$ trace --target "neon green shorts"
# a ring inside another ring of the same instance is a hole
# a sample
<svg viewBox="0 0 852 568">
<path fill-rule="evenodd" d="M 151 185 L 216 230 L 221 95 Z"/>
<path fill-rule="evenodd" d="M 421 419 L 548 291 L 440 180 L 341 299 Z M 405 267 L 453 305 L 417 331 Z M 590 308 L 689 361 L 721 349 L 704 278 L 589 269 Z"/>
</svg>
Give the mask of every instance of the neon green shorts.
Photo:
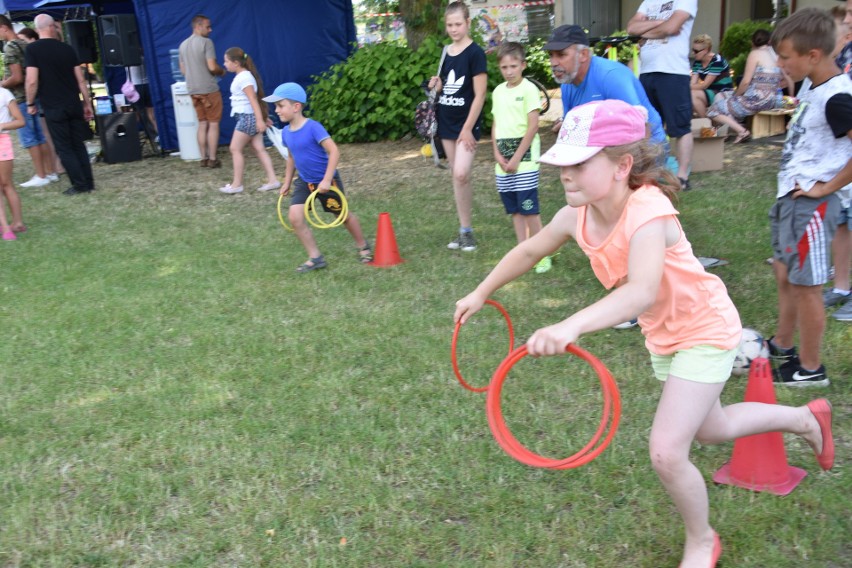
<svg viewBox="0 0 852 568">
<path fill-rule="evenodd" d="M 652 365 L 656 378 L 661 381 L 665 381 L 670 375 L 689 381 L 703 383 L 719 383 L 726 382 L 730 377 L 734 360 L 738 352 L 738 348 L 726 350 L 706 345 L 700 345 L 668 355 L 662 355 L 650 354 Z"/>
</svg>

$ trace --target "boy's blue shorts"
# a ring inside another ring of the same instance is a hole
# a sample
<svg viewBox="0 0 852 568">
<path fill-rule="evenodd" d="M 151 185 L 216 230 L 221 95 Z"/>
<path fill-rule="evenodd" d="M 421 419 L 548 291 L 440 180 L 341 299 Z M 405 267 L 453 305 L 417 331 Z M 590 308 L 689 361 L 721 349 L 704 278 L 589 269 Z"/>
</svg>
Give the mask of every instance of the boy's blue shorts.
<svg viewBox="0 0 852 568">
<path fill-rule="evenodd" d="M 527 172 L 501 175 L 496 175 L 496 182 L 497 188 L 507 214 L 538 215 L 539 211 L 538 187 L 539 181 L 539 170 Z"/>
</svg>

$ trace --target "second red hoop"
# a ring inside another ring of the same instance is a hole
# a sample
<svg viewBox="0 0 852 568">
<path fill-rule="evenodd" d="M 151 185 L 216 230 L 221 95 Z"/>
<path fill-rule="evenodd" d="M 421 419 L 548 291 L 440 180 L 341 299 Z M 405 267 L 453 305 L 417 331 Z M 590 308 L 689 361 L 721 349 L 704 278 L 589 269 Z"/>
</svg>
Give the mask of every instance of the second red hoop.
<svg viewBox="0 0 852 568">
<path fill-rule="evenodd" d="M 475 387 L 471 385 L 463 378 L 458 364 L 457 353 L 457 346 L 458 338 L 461 326 L 461 322 L 457 322 L 453 334 L 451 348 L 451 359 L 454 372 L 460 384 L 465 388 L 473 392 L 484 392 L 489 389 L 489 385 L 481 387 Z M 509 340 L 509 346 L 508 353 L 511 354 L 514 348 L 514 334 L 513 327 L 510 316 L 503 306 L 496 301 L 488 299 L 485 304 L 494 306 L 502 315 L 506 321 L 508 330 Z"/>
</svg>

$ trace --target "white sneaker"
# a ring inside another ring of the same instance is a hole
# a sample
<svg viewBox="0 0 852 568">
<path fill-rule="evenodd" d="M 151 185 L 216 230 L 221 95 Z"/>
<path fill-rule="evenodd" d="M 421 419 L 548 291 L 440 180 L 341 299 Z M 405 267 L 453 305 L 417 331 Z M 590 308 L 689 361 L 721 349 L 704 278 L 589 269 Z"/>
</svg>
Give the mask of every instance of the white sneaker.
<svg viewBox="0 0 852 568">
<path fill-rule="evenodd" d="M 59 181 L 59 175 L 56 173 L 50 173 L 46 175 L 46 179 L 48 179 L 50 183 L 51 182 L 55 182 Z"/>
<path fill-rule="evenodd" d="M 238 186 L 234 187 L 230 184 L 227 184 L 219 189 L 220 192 L 228 194 L 234 194 L 239 193 L 243 191 L 243 186 Z"/>
<path fill-rule="evenodd" d="M 41 177 L 34 175 L 31 179 L 26 182 L 20 184 L 21 187 L 39 187 L 44 186 L 50 183 L 50 180 L 46 177 Z"/>
</svg>

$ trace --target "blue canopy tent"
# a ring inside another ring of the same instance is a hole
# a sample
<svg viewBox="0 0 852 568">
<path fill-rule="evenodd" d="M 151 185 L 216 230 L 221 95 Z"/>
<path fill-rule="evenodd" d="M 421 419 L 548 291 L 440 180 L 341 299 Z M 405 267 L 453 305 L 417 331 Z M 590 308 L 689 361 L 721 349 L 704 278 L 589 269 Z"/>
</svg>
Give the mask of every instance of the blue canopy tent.
<svg viewBox="0 0 852 568">
<path fill-rule="evenodd" d="M 161 146 L 166 149 L 177 149 L 177 133 L 171 90 L 173 81 L 170 52 L 192 33 L 190 20 L 199 12 L 210 18 L 213 30 L 210 37 L 214 41 L 220 65 L 225 49 L 238 45 L 254 59 L 268 94 L 281 82 L 293 81 L 306 86 L 312 82 L 311 78 L 351 55 L 356 39 L 352 0 L 326 0 L 311 2 L 300 0 L 255 0 L 237 3 L 219 0 L 92 0 L 88 2 L 52 0 L 5 0 L 5 6 L 13 20 L 31 20 L 37 13 L 46 12 L 62 18 L 63 9 L 71 13 L 82 4 L 91 6 L 89 13 L 98 16 L 108 14 L 131 13 L 135 14 L 160 135 Z M 229 142 L 235 122 L 228 118 L 231 75 L 226 75 L 219 85 L 226 105 L 221 127 L 220 145 Z M 116 67 L 113 74 L 110 92 L 118 92 L 125 76 L 123 68 Z"/>
</svg>

